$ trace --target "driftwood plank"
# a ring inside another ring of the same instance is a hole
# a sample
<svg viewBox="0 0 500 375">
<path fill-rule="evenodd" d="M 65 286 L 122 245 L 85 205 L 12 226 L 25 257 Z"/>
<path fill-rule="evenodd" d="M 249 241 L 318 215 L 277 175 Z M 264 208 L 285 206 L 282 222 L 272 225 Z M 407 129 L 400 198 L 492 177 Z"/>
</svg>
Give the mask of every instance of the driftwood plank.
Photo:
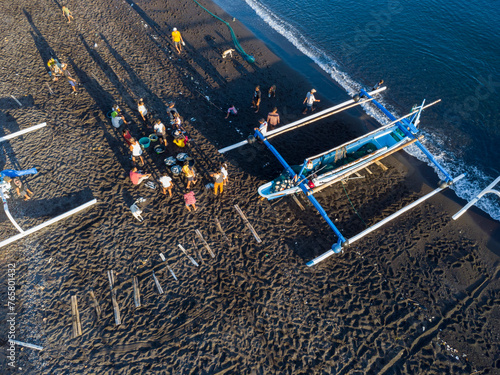
<svg viewBox="0 0 500 375">
<path fill-rule="evenodd" d="M 9 342 L 17 345 L 33 349 L 40 350 L 40 351 L 43 350 L 43 347 L 36 345 L 22 342 L 15 340 L 9 339 Z"/>
<path fill-rule="evenodd" d="M 196 229 L 195 231 L 198 236 L 202 242 L 202 243 L 213 259 L 214 257 L 215 259 L 215 255 L 213 252 L 211 248 L 208 244 L 199 230 L 200 229 Z"/>
<path fill-rule="evenodd" d="M 119 306 L 116 299 L 116 290 L 112 290 L 111 295 L 112 293 L 112 301 L 114 313 L 115 321 L 115 325 L 120 325 L 121 323 L 121 318 L 120 313 Z"/>
<path fill-rule="evenodd" d="M 243 220 L 246 224 L 249 229 L 254 236 L 258 243 L 261 243 L 262 241 L 253 227 L 248 220 L 245 215 L 237 204 L 234 207 L 237 211 Z"/>
<path fill-rule="evenodd" d="M 136 307 L 140 307 L 141 305 L 140 294 L 138 280 L 136 276 L 135 275 L 133 279 L 134 297 L 134 302 Z"/>
<path fill-rule="evenodd" d="M 73 333 L 73 338 L 80 336 L 82 334 L 81 330 L 81 326 L 78 308 L 76 296 L 72 295 L 74 296 L 71 296 L 72 319 Z"/>
<path fill-rule="evenodd" d="M 157 288 L 159 293 L 159 294 L 163 294 L 164 292 L 156 276 L 154 271 L 153 270 L 152 275 L 153 277 Z"/>
<path fill-rule="evenodd" d="M 299 200 L 295 194 L 292 194 L 292 197 L 295 202 L 301 210 L 302 211 L 306 210 L 305 209 L 304 207 Z"/>
<path fill-rule="evenodd" d="M 113 270 L 109 270 L 108 272 L 107 270 L 108 280 L 110 284 L 110 285 L 112 301 L 113 308 L 115 321 L 115 325 L 120 325 L 121 323 L 121 319 L 119 307 L 116 297 L 116 291 L 114 288 L 114 283 L 115 283 Z"/>
<path fill-rule="evenodd" d="M 101 312 L 101 308 L 100 307 L 93 291 L 89 291 L 90 295 L 93 302 L 94 307 L 96 311 L 97 319 L 100 319 Z"/>
</svg>

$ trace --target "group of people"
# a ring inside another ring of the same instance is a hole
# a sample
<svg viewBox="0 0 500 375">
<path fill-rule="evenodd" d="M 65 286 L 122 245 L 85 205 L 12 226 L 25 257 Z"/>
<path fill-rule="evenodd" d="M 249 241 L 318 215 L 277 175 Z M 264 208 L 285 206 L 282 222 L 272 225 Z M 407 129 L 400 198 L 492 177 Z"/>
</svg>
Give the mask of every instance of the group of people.
<svg viewBox="0 0 500 375">
<path fill-rule="evenodd" d="M 262 96 L 262 94 L 260 89 L 260 85 L 257 85 L 254 91 L 254 93 L 252 99 L 252 103 L 251 108 L 255 108 L 255 113 L 259 112 Z M 271 98 L 275 98 L 276 96 L 276 85 L 273 85 L 269 88 L 268 93 L 268 97 Z"/>
<path fill-rule="evenodd" d="M 144 156 L 144 150 L 138 140 L 132 136 L 130 130 L 126 128 L 122 130 L 122 135 L 130 150 L 132 161 L 134 165 L 130 171 L 129 177 L 133 185 L 139 185 L 143 182 L 152 178 L 152 174 L 141 171 L 138 167 L 143 167 L 145 163 Z M 191 190 L 196 184 L 198 180 L 198 173 L 194 166 L 194 160 L 190 159 L 185 162 L 181 170 L 182 174 L 186 180 L 185 192 L 183 196 L 186 209 L 197 211 L 195 193 Z M 142 97 L 137 104 L 137 110 L 141 119 L 147 128 L 151 128 L 152 125 L 154 133 L 158 138 L 159 143 L 165 147 L 168 145 L 167 128 L 160 119 L 152 121 L 150 112 L 149 112 Z M 182 125 L 182 120 L 176 108 L 174 102 L 170 102 L 168 106 L 167 112 L 169 116 L 170 124 L 173 130 L 174 144 L 180 147 L 184 147 L 189 141 L 185 131 Z M 227 165 L 221 165 L 219 169 L 209 174 L 214 180 L 214 195 L 216 196 L 223 193 L 224 186 L 228 181 L 228 176 Z M 117 128 L 128 124 L 119 107 L 116 104 L 112 109 L 110 116 L 112 125 Z M 173 178 L 166 173 L 158 179 L 163 194 L 172 197 L 172 190 L 174 186 Z"/>
<path fill-rule="evenodd" d="M 271 112 L 268 112 L 267 119 L 261 118 L 258 126 L 253 129 L 258 130 L 264 135 L 267 131 L 274 130 L 281 122 L 277 107 L 274 107 Z M 304 107 L 303 114 L 308 114 L 306 113 L 315 111 L 314 104 L 321 101 L 315 97 L 316 89 L 311 89 L 306 95 L 306 97 L 303 102 Z M 255 114 L 259 111 L 262 98 L 262 95 L 259 84 L 255 88 L 252 100 L 251 108 L 255 108 Z M 227 113 L 225 119 L 227 119 L 231 116 L 237 116 L 238 111 L 234 104 L 227 109 Z M 268 97 L 276 98 L 276 85 L 272 85 L 268 91 Z"/>
<path fill-rule="evenodd" d="M 53 81 L 57 81 L 60 77 L 64 76 L 68 81 L 68 82 L 72 88 L 72 93 L 77 94 L 77 90 L 76 88 L 77 84 L 77 80 L 73 78 L 70 72 L 66 63 L 60 63 L 58 59 L 52 57 L 47 63 L 49 70 L 49 74 L 53 79 Z"/>
</svg>

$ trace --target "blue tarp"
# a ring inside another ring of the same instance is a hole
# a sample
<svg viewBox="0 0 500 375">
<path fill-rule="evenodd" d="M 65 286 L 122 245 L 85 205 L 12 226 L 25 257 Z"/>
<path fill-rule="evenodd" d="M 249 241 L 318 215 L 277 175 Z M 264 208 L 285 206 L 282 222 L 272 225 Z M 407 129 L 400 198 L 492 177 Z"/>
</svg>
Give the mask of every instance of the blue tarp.
<svg viewBox="0 0 500 375">
<path fill-rule="evenodd" d="M 30 168 L 32 169 L 18 171 L 16 170 L 4 170 L 0 172 L 0 175 L 2 178 L 6 176 L 11 178 L 18 177 L 31 174 L 36 174 L 37 172 L 36 168 Z"/>
</svg>

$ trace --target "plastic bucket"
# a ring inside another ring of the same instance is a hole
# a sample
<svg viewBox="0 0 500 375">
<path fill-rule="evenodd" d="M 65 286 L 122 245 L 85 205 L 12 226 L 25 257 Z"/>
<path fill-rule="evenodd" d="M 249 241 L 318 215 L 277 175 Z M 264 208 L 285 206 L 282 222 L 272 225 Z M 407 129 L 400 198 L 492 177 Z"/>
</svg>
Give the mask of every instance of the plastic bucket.
<svg viewBox="0 0 500 375">
<path fill-rule="evenodd" d="M 153 142 L 157 142 L 158 140 L 158 136 L 155 134 L 151 134 L 149 137 L 149 139 Z"/>
<path fill-rule="evenodd" d="M 139 143 L 142 147 L 146 149 L 147 148 L 150 146 L 151 139 L 150 141 L 149 137 L 144 137 L 140 139 L 139 138 Z"/>
</svg>

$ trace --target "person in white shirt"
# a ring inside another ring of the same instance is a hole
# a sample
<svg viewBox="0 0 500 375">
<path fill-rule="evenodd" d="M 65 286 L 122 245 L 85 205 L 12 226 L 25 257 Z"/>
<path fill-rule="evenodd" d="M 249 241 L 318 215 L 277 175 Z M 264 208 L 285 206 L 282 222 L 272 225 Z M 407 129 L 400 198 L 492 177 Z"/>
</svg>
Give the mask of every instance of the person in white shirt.
<svg viewBox="0 0 500 375">
<path fill-rule="evenodd" d="M 159 181 L 162 185 L 163 190 L 163 194 L 166 195 L 167 189 L 170 197 L 172 197 L 172 186 L 173 188 L 172 178 L 167 175 L 160 177 Z"/>
<path fill-rule="evenodd" d="M 221 164 L 221 171 L 223 175 L 224 182 L 223 182 L 225 186 L 227 184 L 228 180 L 228 172 L 226 168 L 227 168 L 227 164 L 223 164 L 222 166 Z"/>
<path fill-rule="evenodd" d="M 156 120 L 154 126 L 154 130 L 159 139 L 163 142 L 166 147 L 167 145 L 166 130 L 165 126 L 160 120 Z"/>
<path fill-rule="evenodd" d="M 111 120 L 113 127 L 118 128 L 123 124 L 128 124 L 125 120 L 124 116 L 119 113 L 120 112 L 114 111 L 111 114 L 112 119 Z"/>
<path fill-rule="evenodd" d="M 260 124 L 258 128 L 254 128 L 254 130 L 259 130 L 262 135 L 266 135 L 267 131 L 268 124 L 263 118 L 259 120 L 259 124 Z"/>
<path fill-rule="evenodd" d="M 303 104 L 306 104 L 306 108 L 304 109 L 303 114 L 306 114 L 308 110 L 312 112 L 316 108 L 313 108 L 313 104 L 316 102 L 320 102 L 320 100 L 317 100 L 314 95 L 315 92 L 316 94 L 316 90 L 314 89 L 313 89 L 309 92 L 308 92 L 304 101 Z"/>
<path fill-rule="evenodd" d="M 138 110 L 144 122 L 147 122 L 147 118 L 148 112 L 146 107 L 142 98 L 141 98 L 138 103 Z"/>
<path fill-rule="evenodd" d="M 142 156 L 143 152 L 141 147 L 138 141 L 134 139 L 135 140 L 131 140 L 130 149 L 132 153 L 132 160 L 135 164 L 136 160 L 138 157 L 142 165 L 144 164 L 144 160 Z"/>
</svg>

